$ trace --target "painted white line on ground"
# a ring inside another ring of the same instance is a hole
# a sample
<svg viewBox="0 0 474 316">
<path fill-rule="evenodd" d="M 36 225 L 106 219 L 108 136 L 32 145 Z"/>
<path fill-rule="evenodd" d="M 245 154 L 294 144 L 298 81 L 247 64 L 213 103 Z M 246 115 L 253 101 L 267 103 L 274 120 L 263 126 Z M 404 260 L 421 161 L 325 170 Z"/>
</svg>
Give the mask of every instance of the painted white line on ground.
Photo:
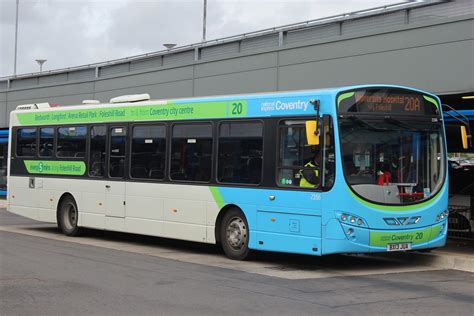
<svg viewBox="0 0 474 316">
<path fill-rule="evenodd" d="M 314 266 L 306 265 L 302 268 L 300 264 L 293 265 L 280 262 L 246 261 L 235 261 L 228 259 L 221 254 L 198 253 L 185 250 L 180 248 L 175 250 L 169 247 L 161 247 L 155 244 L 151 245 L 120 240 L 104 240 L 99 238 L 81 237 L 76 238 L 64 236 L 58 231 L 44 228 L 54 228 L 55 226 L 48 225 L 32 226 L 0 226 L 0 231 L 8 232 L 49 239 L 128 252 L 159 257 L 178 261 L 234 270 L 287 279 L 310 279 L 343 276 L 356 276 L 408 272 L 423 271 L 440 269 L 440 267 L 431 266 L 430 261 L 422 260 L 417 262 L 411 258 L 402 260 L 395 258 L 391 261 L 386 258 L 374 258 L 372 263 L 367 266 L 359 264 L 356 268 L 343 264 L 338 264 L 329 267 L 328 263 L 317 266 L 317 262 Z M 340 256 L 341 260 L 355 260 L 350 257 Z"/>
</svg>

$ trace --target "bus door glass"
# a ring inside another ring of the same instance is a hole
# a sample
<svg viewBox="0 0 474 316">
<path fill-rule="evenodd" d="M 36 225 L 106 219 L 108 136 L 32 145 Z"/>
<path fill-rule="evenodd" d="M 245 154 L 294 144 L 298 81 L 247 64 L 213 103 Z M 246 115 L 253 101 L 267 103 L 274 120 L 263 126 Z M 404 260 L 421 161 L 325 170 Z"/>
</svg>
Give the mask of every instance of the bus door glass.
<svg viewBox="0 0 474 316">
<path fill-rule="evenodd" d="M 8 145 L 5 141 L 3 144 L 2 139 L 0 139 L 0 191 L 6 191 L 7 179 L 7 153 Z"/>
<path fill-rule="evenodd" d="M 125 217 L 125 207 L 124 203 L 125 199 L 125 184 L 124 180 L 125 172 L 125 168 L 127 133 L 127 126 L 112 126 L 109 130 L 108 175 L 110 180 L 115 180 L 113 181 L 107 181 L 106 186 L 105 184 L 107 205 L 106 215 L 116 217 Z"/>
</svg>

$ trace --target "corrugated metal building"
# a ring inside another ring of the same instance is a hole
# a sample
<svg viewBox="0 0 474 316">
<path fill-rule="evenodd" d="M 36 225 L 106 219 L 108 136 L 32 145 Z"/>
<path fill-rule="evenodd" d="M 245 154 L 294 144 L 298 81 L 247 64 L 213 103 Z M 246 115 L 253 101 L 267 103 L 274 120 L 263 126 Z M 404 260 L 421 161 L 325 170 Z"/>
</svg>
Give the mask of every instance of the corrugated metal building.
<svg viewBox="0 0 474 316">
<path fill-rule="evenodd" d="M 454 103 L 464 94 L 474 92 L 474 6 L 472 0 L 458 0 L 442 2 L 413 2 L 347 14 L 260 31 L 154 53 L 96 64 L 12 77 L 0 78 L 0 127 L 7 127 L 9 112 L 19 104 L 46 102 L 64 105 L 79 104 L 85 99 L 98 99 L 104 101 L 122 94 L 149 93 L 153 99 L 317 88 L 364 83 L 383 83 L 407 85 L 423 89 L 442 95 L 449 95 Z"/>
</svg>

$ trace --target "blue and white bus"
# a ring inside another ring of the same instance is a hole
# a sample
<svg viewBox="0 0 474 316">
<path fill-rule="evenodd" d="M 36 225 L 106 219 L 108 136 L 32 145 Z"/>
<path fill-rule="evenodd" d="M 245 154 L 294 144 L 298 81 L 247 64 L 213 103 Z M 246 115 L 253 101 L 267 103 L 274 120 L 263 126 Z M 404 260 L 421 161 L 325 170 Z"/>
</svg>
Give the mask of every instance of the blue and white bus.
<svg viewBox="0 0 474 316">
<path fill-rule="evenodd" d="M 8 138 L 9 133 L 8 129 L 0 129 L 0 197 L 5 197 L 7 194 L 7 168 L 8 148 Z"/>
<path fill-rule="evenodd" d="M 47 104 L 22 105 L 12 112 L 10 120 L 12 147 L 10 158 L 8 211 L 41 221 L 56 222 L 66 235 L 77 236 L 83 227 L 194 241 L 221 245 L 226 255 L 233 259 L 244 259 L 255 250 L 316 255 L 416 250 L 442 247 L 446 241 L 448 206 L 446 145 L 440 100 L 430 93 L 405 87 L 384 85 L 364 85 L 329 89 L 152 101 L 147 94 L 113 98 L 110 103 L 48 108 Z"/>
</svg>

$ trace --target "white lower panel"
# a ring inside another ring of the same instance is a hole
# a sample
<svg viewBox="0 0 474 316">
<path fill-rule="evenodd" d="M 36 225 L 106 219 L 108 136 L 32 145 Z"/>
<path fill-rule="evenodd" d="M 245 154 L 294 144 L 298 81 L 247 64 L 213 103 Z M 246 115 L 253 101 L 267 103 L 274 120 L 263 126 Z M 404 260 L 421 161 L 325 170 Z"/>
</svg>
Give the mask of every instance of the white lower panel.
<svg viewBox="0 0 474 316">
<path fill-rule="evenodd" d="M 134 218 L 126 218 L 125 223 L 126 228 L 126 232 L 138 234 L 154 236 L 159 236 L 157 237 L 163 236 L 163 222 L 161 221 L 144 219 Z"/>
<path fill-rule="evenodd" d="M 201 242 L 206 242 L 206 226 L 202 225 L 188 224 L 184 223 L 168 222 L 163 222 L 163 237 L 173 238 L 192 241 Z"/>
<path fill-rule="evenodd" d="M 111 217 L 106 216 L 105 219 L 105 228 L 106 230 L 117 231 L 121 232 L 125 231 L 125 218 Z"/>
<path fill-rule="evenodd" d="M 215 234 L 215 226 L 208 226 L 207 228 L 206 226 L 207 234 L 207 243 L 212 243 L 212 244 L 216 243 Z"/>
<path fill-rule="evenodd" d="M 154 220 L 163 220 L 163 199 L 149 196 L 127 196 L 126 216 L 129 218 L 140 218 Z"/>
<path fill-rule="evenodd" d="M 215 222 L 219 209 L 208 187 L 202 186 L 133 182 L 125 183 L 111 183 L 105 180 L 76 180 L 57 178 L 36 178 L 37 186 L 33 189 L 29 188 L 28 177 L 11 177 L 9 185 L 10 190 L 9 207 L 11 212 L 36 220 L 56 223 L 56 210 L 59 199 L 66 192 L 71 194 L 76 201 L 79 213 L 79 226 L 91 228 L 133 233 L 201 242 L 215 243 L 214 228 Z M 112 187 L 109 193 L 106 189 L 107 185 Z"/>
<path fill-rule="evenodd" d="M 105 215 L 101 214 L 95 214 L 89 213 L 79 212 L 79 223 L 78 221 L 79 226 L 84 227 L 99 229 L 105 229 Z"/>
<path fill-rule="evenodd" d="M 56 223 L 57 221 L 57 212 L 56 210 L 46 209 L 38 209 L 38 220 L 45 222 Z"/>
<path fill-rule="evenodd" d="M 104 192 L 83 192 L 83 200 L 81 204 L 81 211 L 85 211 L 85 212 L 105 215 L 106 209 L 106 196 Z"/>
<path fill-rule="evenodd" d="M 56 218 L 56 210 L 47 209 L 41 208 L 34 208 L 14 205 L 10 205 L 9 210 L 9 212 L 22 216 L 36 220 L 46 222 L 52 223 L 56 223 L 57 219 Z"/>
<path fill-rule="evenodd" d="M 9 209 L 10 212 L 15 214 L 29 218 L 36 220 L 39 220 L 38 211 L 38 209 L 37 208 L 33 208 L 21 206 L 13 205 L 10 204 Z"/>
</svg>

